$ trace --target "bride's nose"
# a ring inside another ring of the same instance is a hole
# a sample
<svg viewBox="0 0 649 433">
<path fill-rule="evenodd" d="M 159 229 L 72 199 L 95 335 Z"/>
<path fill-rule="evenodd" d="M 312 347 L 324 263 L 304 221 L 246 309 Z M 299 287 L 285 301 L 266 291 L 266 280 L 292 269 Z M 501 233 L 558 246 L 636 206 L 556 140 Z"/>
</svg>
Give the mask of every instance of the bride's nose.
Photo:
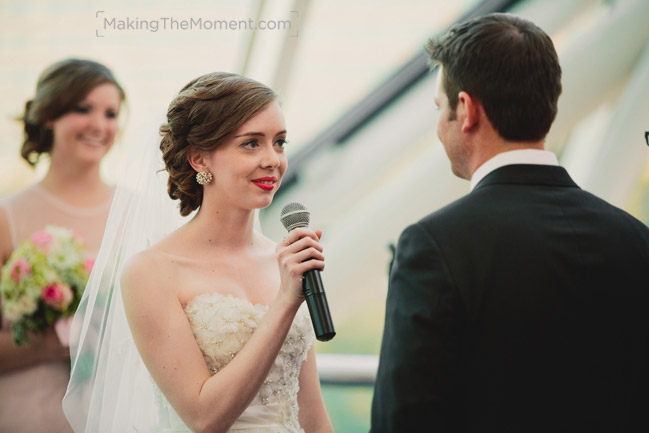
<svg viewBox="0 0 649 433">
<path fill-rule="evenodd" d="M 274 168 L 280 166 L 280 158 L 276 150 L 272 144 L 265 146 L 261 156 L 261 166 L 265 168 Z"/>
</svg>

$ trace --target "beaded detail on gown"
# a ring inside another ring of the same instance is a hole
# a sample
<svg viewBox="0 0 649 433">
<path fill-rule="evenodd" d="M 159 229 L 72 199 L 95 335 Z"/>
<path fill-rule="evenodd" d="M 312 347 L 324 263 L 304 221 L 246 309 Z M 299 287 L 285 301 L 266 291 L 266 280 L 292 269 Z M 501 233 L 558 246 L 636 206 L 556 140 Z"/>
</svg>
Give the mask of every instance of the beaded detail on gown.
<svg viewBox="0 0 649 433">
<path fill-rule="evenodd" d="M 298 421 L 298 409 L 297 396 L 299 389 L 299 376 L 302 362 L 306 359 L 307 352 L 313 342 L 314 335 L 306 306 L 302 305 L 298 312 L 276 359 L 258 393 L 248 407 L 228 432 L 263 433 L 303 433 Z M 226 366 L 243 347 L 250 338 L 268 309 L 265 305 L 253 304 L 243 299 L 217 293 L 198 295 L 188 303 L 184 310 L 206 363 L 212 374 L 215 374 Z M 160 431 L 179 432 L 190 432 L 155 386 L 161 422 L 165 427 Z"/>
</svg>

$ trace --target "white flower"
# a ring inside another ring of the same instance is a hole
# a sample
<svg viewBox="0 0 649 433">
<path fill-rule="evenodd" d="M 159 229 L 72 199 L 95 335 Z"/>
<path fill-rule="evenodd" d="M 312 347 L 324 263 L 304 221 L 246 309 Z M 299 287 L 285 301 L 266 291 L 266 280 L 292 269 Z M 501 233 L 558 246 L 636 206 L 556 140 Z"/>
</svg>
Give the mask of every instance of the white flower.
<svg viewBox="0 0 649 433">
<path fill-rule="evenodd" d="M 12 321 L 16 321 L 22 317 L 22 312 L 20 307 L 17 303 L 10 301 L 5 301 L 3 306 L 4 308 L 4 313 L 7 318 Z"/>
<path fill-rule="evenodd" d="M 62 243 L 69 242 L 73 237 L 73 233 L 68 229 L 61 227 L 50 225 L 45 228 L 45 231 L 49 232 L 57 243 Z"/>
<path fill-rule="evenodd" d="M 20 315 L 23 316 L 31 314 L 36 311 L 38 305 L 35 299 L 29 296 L 22 296 L 18 301 L 17 305 L 20 311 Z"/>
</svg>

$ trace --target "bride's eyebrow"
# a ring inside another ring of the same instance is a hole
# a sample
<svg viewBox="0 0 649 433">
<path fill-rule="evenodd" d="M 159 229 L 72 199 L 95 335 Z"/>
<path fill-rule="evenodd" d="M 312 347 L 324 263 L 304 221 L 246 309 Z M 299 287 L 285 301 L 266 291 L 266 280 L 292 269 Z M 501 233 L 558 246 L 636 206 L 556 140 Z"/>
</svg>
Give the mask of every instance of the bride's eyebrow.
<svg viewBox="0 0 649 433">
<path fill-rule="evenodd" d="M 266 135 L 262 132 L 248 132 L 246 133 L 240 134 L 233 137 L 234 138 L 242 137 L 247 136 L 264 136 Z M 275 134 L 275 137 L 279 135 L 286 134 L 287 131 L 286 130 L 282 130 Z"/>
<path fill-rule="evenodd" d="M 265 134 L 261 132 L 247 132 L 249 133 L 245 133 L 234 136 L 233 138 L 235 138 L 247 136 L 265 136 Z"/>
</svg>

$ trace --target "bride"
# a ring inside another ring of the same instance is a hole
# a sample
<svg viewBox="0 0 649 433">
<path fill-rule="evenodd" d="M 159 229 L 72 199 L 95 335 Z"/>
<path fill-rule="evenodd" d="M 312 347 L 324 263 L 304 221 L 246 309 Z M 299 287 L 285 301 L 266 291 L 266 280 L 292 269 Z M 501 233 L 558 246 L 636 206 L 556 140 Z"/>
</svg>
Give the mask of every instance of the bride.
<svg viewBox="0 0 649 433">
<path fill-rule="evenodd" d="M 311 269 L 324 269 L 320 230 L 294 229 L 276 246 L 255 228 L 255 210 L 269 206 L 288 166 L 284 148 L 287 134 L 283 115 L 272 90 L 255 81 L 234 74 L 212 73 L 200 77 L 187 84 L 170 104 L 160 146 L 168 179 L 166 188 L 171 199 L 179 200 L 180 215 L 186 216 L 198 209 L 190 220 L 157 242 L 138 252 L 132 241 L 165 215 L 151 215 L 129 231 L 129 224 L 140 215 L 133 211 L 154 192 L 148 187 L 137 198 L 115 199 L 110 218 L 114 220 L 97 262 L 105 271 L 93 276 L 72 330 L 79 338 L 73 349 L 73 374 L 63 406 L 75 431 L 228 432 L 331 432 L 332 428 L 322 400 L 315 363 L 312 328 L 303 302 L 302 274 Z M 155 237 L 150 235 L 139 247 L 146 247 Z M 106 276 L 120 274 L 112 280 Z"/>
</svg>

